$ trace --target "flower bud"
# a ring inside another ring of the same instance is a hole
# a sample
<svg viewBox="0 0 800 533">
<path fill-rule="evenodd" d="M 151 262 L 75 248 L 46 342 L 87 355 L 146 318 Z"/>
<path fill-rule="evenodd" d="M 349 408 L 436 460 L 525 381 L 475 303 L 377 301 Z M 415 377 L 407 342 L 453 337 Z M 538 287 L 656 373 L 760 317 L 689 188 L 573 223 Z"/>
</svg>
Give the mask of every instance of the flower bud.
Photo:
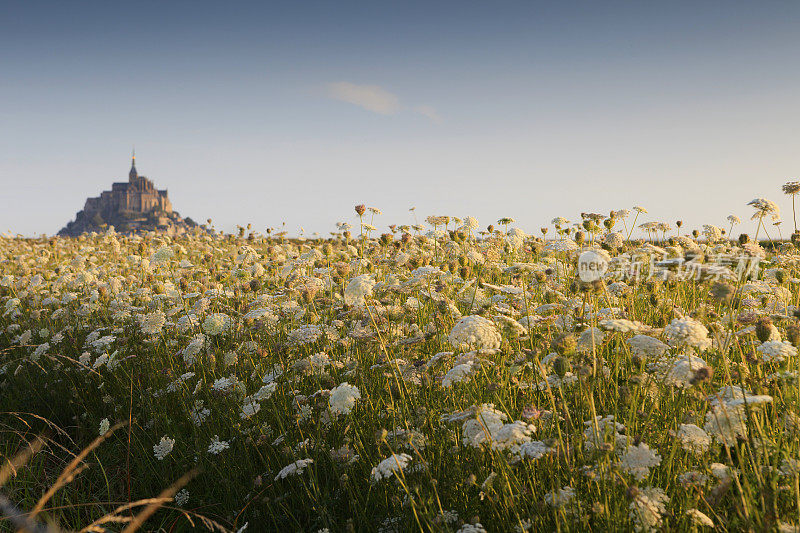
<svg viewBox="0 0 800 533">
<path fill-rule="evenodd" d="M 770 318 L 766 317 L 761 317 L 756 323 L 755 328 L 756 336 L 762 343 L 768 341 L 772 333 L 772 322 Z"/>
</svg>

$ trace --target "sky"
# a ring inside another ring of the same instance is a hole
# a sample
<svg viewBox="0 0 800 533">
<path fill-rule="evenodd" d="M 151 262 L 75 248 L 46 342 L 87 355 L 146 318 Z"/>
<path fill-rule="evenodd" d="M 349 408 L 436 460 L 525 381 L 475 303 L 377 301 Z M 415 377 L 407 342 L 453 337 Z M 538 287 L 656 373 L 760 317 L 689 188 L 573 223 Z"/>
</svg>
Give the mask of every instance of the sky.
<svg viewBox="0 0 800 533">
<path fill-rule="evenodd" d="M 559 215 L 576 222 L 581 212 L 604 213 L 637 205 L 649 210 L 637 222 L 684 220 L 684 231 L 711 223 L 728 229 L 727 215 L 736 214 L 745 222 L 733 232 L 754 232 L 748 201 L 762 196 L 782 207 L 784 237 L 793 229 L 791 199 L 781 194 L 780 185 L 800 175 L 800 2 L 614 2 L 407 1 L 403 2 L 117 2 L 7 1 L 0 3 L 0 232 L 53 235 L 77 214 L 87 198 L 126 180 L 134 145 L 139 171 L 167 190 L 176 211 L 229 232 L 251 223 L 254 229 L 284 228 L 291 234 L 336 231 L 335 222 L 357 220 L 352 206 L 363 203 L 383 211 L 373 222 L 379 229 L 424 219 L 427 215 L 474 216 L 485 226 L 507 216 L 531 234 Z"/>
</svg>

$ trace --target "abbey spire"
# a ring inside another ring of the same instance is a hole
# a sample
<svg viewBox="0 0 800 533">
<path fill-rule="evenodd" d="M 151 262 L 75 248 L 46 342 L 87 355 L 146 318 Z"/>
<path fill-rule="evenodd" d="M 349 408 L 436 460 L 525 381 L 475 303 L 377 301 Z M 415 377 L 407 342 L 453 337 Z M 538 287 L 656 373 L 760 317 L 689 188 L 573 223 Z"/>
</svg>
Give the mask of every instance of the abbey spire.
<svg viewBox="0 0 800 533">
<path fill-rule="evenodd" d="M 133 149 L 132 156 L 131 168 L 129 172 L 129 181 L 132 182 L 138 177 L 138 173 L 135 166 L 135 149 Z"/>
</svg>

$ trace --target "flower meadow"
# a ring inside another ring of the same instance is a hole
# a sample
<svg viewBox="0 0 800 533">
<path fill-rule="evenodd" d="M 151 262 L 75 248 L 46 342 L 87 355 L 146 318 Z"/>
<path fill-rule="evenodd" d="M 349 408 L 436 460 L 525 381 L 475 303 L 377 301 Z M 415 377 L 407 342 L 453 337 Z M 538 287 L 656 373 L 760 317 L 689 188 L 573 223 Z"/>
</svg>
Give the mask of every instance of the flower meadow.
<svg viewBox="0 0 800 533">
<path fill-rule="evenodd" d="M 776 204 L 760 198 L 750 203 L 759 226 L 754 239 L 730 236 L 739 218 L 691 232 L 662 222 L 649 222 L 644 208 L 556 219 L 530 236 L 507 218 L 483 229 L 473 217 L 428 216 L 425 224 L 398 226 L 379 236 L 373 224 L 380 211 L 357 205 L 354 225 L 341 223 L 329 239 L 313 239 L 240 231 L 232 236 L 208 229 L 171 237 L 162 234 L 122 235 L 113 231 L 74 238 L 0 238 L 0 449 L 4 457 L 0 480 L 5 528 L 10 504 L 28 519 L 70 530 L 101 531 L 141 527 L 147 530 L 459 532 L 506 531 L 797 531 L 800 520 L 800 384 L 798 377 L 800 250 L 792 241 L 782 241 L 765 220 L 779 215 Z M 588 249 L 607 263 L 605 276 L 587 281 L 579 274 L 580 255 Z M 158 496 L 158 506 L 141 518 L 129 503 Z M 21 462 L 11 459 L 37 438 L 43 442 Z M 633 228 L 642 227 L 646 238 L 631 239 Z"/>
</svg>

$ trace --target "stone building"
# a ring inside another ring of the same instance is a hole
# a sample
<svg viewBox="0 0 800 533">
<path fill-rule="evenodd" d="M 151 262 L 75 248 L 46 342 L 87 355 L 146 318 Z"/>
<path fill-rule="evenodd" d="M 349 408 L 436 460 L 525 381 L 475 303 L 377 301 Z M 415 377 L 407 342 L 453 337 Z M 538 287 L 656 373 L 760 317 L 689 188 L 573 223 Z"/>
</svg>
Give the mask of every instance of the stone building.
<svg viewBox="0 0 800 533">
<path fill-rule="evenodd" d="M 111 191 L 103 191 L 100 196 L 87 199 L 83 210 L 85 214 L 91 216 L 98 212 L 103 216 L 118 213 L 128 212 L 132 214 L 143 214 L 155 211 L 172 212 L 172 207 L 167 190 L 157 190 L 152 181 L 144 176 L 139 174 L 135 166 L 135 154 L 132 161 L 128 182 L 121 182 L 113 183 Z"/>
<path fill-rule="evenodd" d="M 83 210 L 77 213 L 75 221 L 71 222 L 59 232 L 59 235 L 75 236 L 88 231 L 100 231 L 112 224 L 120 232 L 156 229 L 173 230 L 194 226 L 191 219 L 184 220 L 173 209 L 166 190 L 158 190 L 151 180 L 138 173 L 134 153 L 127 182 L 117 182 L 112 184 L 111 190 L 102 192 L 99 196 L 86 200 Z"/>
</svg>

